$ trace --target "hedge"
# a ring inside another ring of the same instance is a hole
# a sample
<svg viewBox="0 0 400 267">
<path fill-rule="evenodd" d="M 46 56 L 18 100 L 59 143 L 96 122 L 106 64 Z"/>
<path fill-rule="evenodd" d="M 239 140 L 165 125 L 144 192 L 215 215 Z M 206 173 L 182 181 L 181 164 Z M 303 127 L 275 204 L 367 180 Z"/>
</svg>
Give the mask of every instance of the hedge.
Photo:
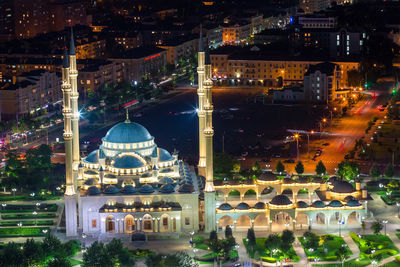
<svg viewBox="0 0 400 267">
<path fill-rule="evenodd" d="M 30 227 L 28 228 L 24 227 L 26 228 L 0 228 L 0 237 L 15 237 L 22 236 L 26 237 L 39 236 L 43 236 L 45 235 L 42 230 L 46 230 L 49 231 L 49 228 L 47 227 L 40 227 L 34 228 Z"/>
<path fill-rule="evenodd" d="M 275 258 L 271 257 L 262 257 L 261 259 L 266 262 L 271 263 L 275 263 L 277 260 Z"/>
<path fill-rule="evenodd" d="M 53 220 L 38 220 L 35 225 L 35 221 L 23 221 L 23 226 L 29 226 L 38 225 L 47 226 L 51 226 L 55 223 L 54 222 Z M 0 221 L 0 226 L 18 226 L 16 225 L 20 222 L 18 221 Z"/>
<path fill-rule="evenodd" d="M 1 215 L 1 217 L 3 220 L 12 219 L 33 219 L 37 218 L 38 219 L 42 218 L 44 219 L 51 218 L 55 218 L 57 214 L 53 213 L 38 213 L 36 216 L 32 214 L 11 214 Z"/>
</svg>

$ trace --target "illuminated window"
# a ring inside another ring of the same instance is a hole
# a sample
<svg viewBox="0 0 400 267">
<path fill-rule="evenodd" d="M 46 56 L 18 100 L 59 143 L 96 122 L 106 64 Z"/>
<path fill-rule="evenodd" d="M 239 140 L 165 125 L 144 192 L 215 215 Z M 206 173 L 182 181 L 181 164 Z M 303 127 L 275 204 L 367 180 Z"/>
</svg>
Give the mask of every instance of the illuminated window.
<svg viewBox="0 0 400 267">
<path fill-rule="evenodd" d="M 92 228 L 96 228 L 97 226 L 97 221 L 96 220 L 92 220 Z"/>
<path fill-rule="evenodd" d="M 168 226 L 168 218 L 164 217 L 163 220 L 162 224 L 164 225 L 162 226 Z"/>
<path fill-rule="evenodd" d="M 190 225 L 190 217 L 185 217 L 185 225 Z"/>
<path fill-rule="evenodd" d="M 87 82 L 87 85 L 90 85 L 90 80 L 87 80 L 86 84 Z"/>
</svg>

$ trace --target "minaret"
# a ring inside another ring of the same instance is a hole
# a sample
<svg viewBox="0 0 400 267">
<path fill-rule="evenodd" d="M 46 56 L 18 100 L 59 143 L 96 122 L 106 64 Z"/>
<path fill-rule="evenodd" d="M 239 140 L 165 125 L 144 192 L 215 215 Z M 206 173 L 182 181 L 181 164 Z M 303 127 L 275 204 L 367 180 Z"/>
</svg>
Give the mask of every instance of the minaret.
<svg viewBox="0 0 400 267">
<path fill-rule="evenodd" d="M 78 103 L 78 99 L 79 95 L 77 87 L 77 80 L 78 72 L 76 66 L 76 58 L 74 40 L 72 28 L 71 29 L 71 35 L 69 55 L 70 67 L 70 73 L 71 95 L 72 121 L 72 130 L 73 136 L 72 143 L 73 147 L 72 151 L 73 159 L 73 179 L 74 185 L 76 190 L 78 174 L 78 168 L 80 161 L 79 133 L 79 118 Z"/>
<path fill-rule="evenodd" d="M 62 74 L 62 83 L 61 87 L 63 94 L 63 105 L 64 127 L 64 131 L 63 135 L 65 142 L 65 158 L 66 178 L 65 201 L 66 230 L 66 236 L 77 236 L 77 217 L 76 196 L 76 192 L 73 177 L 73 148 L 72 141 L 73 137 L 71 121 L 72 116 L 71 99 L 70 65 L 68 52 L 66 48 L 63 55 Z"/>
<path fill-rule="evenodd" d="M 205 100 L 204 84 L 204 80 L 205 72 L 204 65 L 205 55 L 203 47 L 202 31 L 202 27 L 200 24 L 200 34 L 198 52 L 198 66 L 197 70 L 198 76 L 198 88 L 197 92 L 198 96 L 198 109 L 197 113 L 199 118 L 199 152 L 198 175 L 205 177 L 206 175 L 205 171 L 206 163 L 206 152 L 204 136 L 205 121 L 204 98 Z"/>
<path fill-rule="evenodd" d="M 204 52 L 202 40 L 202 32 L 201 30 L 198 58 L 198 86 L 199 106 L 198 110 L 199 122 L 199 160 L 198 173 L 206 178 L 206 182 L 204 192 L 205 232 L 210 232 L 215 229 L 216 223 L 216 217 L 215 212 L 216 204 L 215 191 L 213 181 L 213 138 L 214 132 L 212 122 L 212 114 L 213 110 L 212 99 L 212 92 L 211 67 L 209 54 Z"/>
</svg>

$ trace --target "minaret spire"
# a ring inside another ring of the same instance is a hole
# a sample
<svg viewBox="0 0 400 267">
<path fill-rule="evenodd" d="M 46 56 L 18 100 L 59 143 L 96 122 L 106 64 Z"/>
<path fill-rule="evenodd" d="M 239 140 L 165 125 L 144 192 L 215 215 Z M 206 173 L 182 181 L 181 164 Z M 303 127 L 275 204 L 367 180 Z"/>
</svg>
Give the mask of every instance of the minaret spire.
<svg viewBox="0 0 400 267">
<path fill-rule="evenodd" d="M 204 52 L 203 41 L 203 35 L 202 28 L 202 24 L 200 24 L 200 32 L 199 41 L 198 52 Z"/>
<path fill-rule="evenodd" d="M 70 55 L 75 55 L 75 49 L 74 38 L 73 33 L 73 29 L 71 26 L 71 31 L 70 46 Z"/>
<path fill-rule="evenodd" d="M 129 115 L 129 111 L 127 107 L 126 110 L 126 118 L 125 123 L 130 123 Z"/>
</svg>

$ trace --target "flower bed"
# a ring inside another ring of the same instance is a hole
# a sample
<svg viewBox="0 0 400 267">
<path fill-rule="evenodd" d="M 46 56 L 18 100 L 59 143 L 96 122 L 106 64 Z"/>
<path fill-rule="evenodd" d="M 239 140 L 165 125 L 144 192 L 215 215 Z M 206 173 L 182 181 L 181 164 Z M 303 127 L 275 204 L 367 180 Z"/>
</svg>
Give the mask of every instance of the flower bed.
<svg viewBox="0 0 400 267">
<path fill-rule="evenodd" d="M 342 237 L 338 236 L 330 235 L 325 235 L 329 237 L 328 238 L 323 245 L 321 243 L 320 245 L 317 249 L 313 250 L 306 249 L 304 245 L 304 239 L 303 237 L 299 237 L 298 239 L 303 247 L 306 254 L 309 259 L 313 259 L 317 258 L 321 261 L 337 261 L 338 259 L 336 255 L 336 251 L 341 247 L 345 245 L 349 256 L 350 255 L 352 254 L 350 250 L 345 242 Z M 326 254 L 324 250 L 324 245 L 326 247 L 327 251 Z"/>
<path fill-rule="evenodd" d="M 256 243 L 254 251 L 250 252 L 248 245 L 247 239 L 243 239 L 243 242 L 246 248 L 246 251 L 248 251 L 251 258 L 255 259 L 259 259 L 260 257 L 263 261 L 270 262 L 270 264 L 273 260 L 271 259 L 275 259 L 274 263 L 278 260 L 285 260 L 294 262 L 298 262 L 299 261 L 299 257 L 294 250 L 292 246 L 291 245 L 289 251 L 286 251 L 285 256 L 282 252 L 278 252 L 273 255 L 273 257 L 270 257 L 270 254 L 265 247 L 265 242 L 267 238 L 256 238 Z"/>
</svg>

